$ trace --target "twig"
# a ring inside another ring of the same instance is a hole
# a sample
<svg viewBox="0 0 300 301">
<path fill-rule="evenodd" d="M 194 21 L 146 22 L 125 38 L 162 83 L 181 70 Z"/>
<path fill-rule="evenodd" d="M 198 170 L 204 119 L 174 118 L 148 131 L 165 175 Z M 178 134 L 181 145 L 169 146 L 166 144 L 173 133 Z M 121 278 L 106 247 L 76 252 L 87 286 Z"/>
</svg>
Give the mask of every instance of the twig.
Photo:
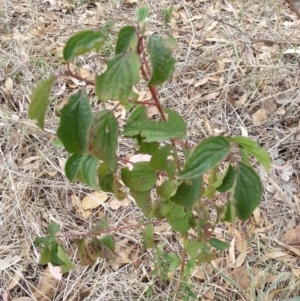
<svg viewBox="0 0 300 301">
<path fill-rule="evenodd" d="M 134 229 L 139 228 L 145 226 L 149 224 L 157 225 L 158 224 L 163 223 L 167 221 L 166 219 L 162 219 L 164 220 L 153 221 L 149 221 L 144 223 L 140 223 L 133 225 L 128 225 L 119 227 L 115 227 L 104 230 L 90 232 L 80 233 L 64 233 L 57 235 L 57 237 L 61 238 L 65 238 L 84 237 L 89 237 L 97 235 L 100 235 L 108 233 L 117 232 L 123 230 L 130 229 Z"/>
</svg>

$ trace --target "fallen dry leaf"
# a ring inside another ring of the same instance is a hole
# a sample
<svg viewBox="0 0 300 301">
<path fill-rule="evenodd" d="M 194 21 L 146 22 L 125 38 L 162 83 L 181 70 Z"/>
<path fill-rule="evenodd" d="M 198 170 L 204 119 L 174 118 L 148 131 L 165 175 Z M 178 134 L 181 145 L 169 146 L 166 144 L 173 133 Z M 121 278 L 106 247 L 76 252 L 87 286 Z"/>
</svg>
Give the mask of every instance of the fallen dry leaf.
<svg viewBox="0 0 300 301">
<path fill-rule="evenodd" d="M 13 80 L 9 77 L 8 77 L 5 82 L 5 84 L 3 88 L 2 89 L 3 91 L 6 95 L 7 96 L 11 98 L 14 94 L 13 84 Z"/>
<path fill-rule="evenodd" d="M 56 279 L 50 274 L 49 267 L 47 267 L 42 274 L 42 275 L 37 288 L 33 295 L 39 301 L 53 300 L 56 291 L 57 285 L 59 281 Z"/>
<path fill-rule="evenodd" d="M 294 275 L 294 276 L 299 277 L 300 277 L 300 269 L 291 268 L 291 270 Z"/>
<path fill-rule="evenodd" d="M 252 117 L 253 121 L 253 124 L 256 125 L 260 124 L 268 120 L 267 113 L 266 109 L 260 109 L 254 113 Z"/>
<path fill-rule="evenodd" d="M 273 98 L 268 98 L 263 101 L 263 106 L 266 110 L 266 113 L 269 115 L 275 112 L 276 112 L 277 108 L 277 106 Z"/>
<path fill-rule="evenodd" d="M 218 92 L 212 92 L 207 94 L 200 99 L 200 101 L 206 101 L 215 99 L 219 96 L 221 92 L 217 91 Z"/>
<path fill-rule="evenodd" d="M 130 200 L 127 198 L 125 198 L 125 199 L 121 201 L 117 200 L 117 199 L 115 196 L 109 203 L 110 208 L 114 210 L 116 210 L 120 208 L 121 207 L 126 207 L 130 204 Z"/>
<path fill-rule="evenodd" d="M 62 280 L 62 278 L 61 267 L 59 266 L 54 266 L 50 263 L 48 263 L 49 272 L 51 275 L 53 277 L 58 280 Z"/>
<path fill-rule="evenodd" d="M 297 226 L 291 229 L 287 230 L 283 237 L 285 243 L 292 246 L 297 247 L 300 249 L 300 225 Z"/>
<path fill-rule="evenodd" d="M 8 287 L 8 290 L 10 290 L 14 288 L 19 282 L 22 275 L 22 273 L 20 269 L 18 269 L 15 273 L 15 274 Z"/>
<path fill-rule="evenodd" d="M 102 204 L 108 199 L 108 195 L 104 192 L 100 192 L 94 191 L 94 192 L 85 196 L 82 200 L 82 208 L 85 210 L 95 209 L 96 208 Z"/>
</svg>

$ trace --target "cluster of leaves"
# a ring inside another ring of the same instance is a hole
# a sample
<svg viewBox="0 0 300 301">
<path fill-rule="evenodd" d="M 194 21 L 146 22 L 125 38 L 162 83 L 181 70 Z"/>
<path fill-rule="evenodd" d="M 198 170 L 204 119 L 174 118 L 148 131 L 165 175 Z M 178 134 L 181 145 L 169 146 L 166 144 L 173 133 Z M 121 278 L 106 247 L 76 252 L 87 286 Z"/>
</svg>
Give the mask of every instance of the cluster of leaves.
<svg viewBox="0 0 300 301">
<path fill-rule="evenodd" d="M 142 7 L 137 10 L 137 26 L 128 25 L 121 28 L 118 32 L 114 56 L 107 61 L 107 69 L 101 74 L 97 76 L 94 84 L 96 94 L 100 102 L 117 101 L 128 109 L 129 116 L 121 130 L 113 111 L 105 109 L 95 112 L 91 111 L 89 96 L 84 88 L 73 94 L 61 111 L 57 135 L 66 150 L 70 155 L 65 166 L 66 177 L 71 181 L 78 180 L 93 188 L 113 193 L 120 201 L 126 197 L 128 189 L 138 205 L 148 219 L 166 219 L 174 230 L 185 236 L 184 246 L 190 260 L 194 264 L 210 261 L 215 257 L 215 250 L 226 250 L 228 244 L 212 237 L 212 232 L 217 223 L 221 220 L 232 222 L 237 217 L 242 220 L 249 218 L 261 199 L 262 185 L 259 177 L 250 164 L 250 157 L 254 156 L 269 172 L 270 164 L 268 153 L 254 141 L 246 137 L 228 137 L 218 136 L 204 139 L 192 150 L 186 143 L 186 124 L 182 117 L 172 110 L 160 106 L 156 87 L 167 81 L 174 71 L 175 60 L 171 54 L 177 44 L 173 36 L 163 38 L 156 34 L 145 37 L 146 31 L 145 19 L 149 16 L 148 8 Z M 114 28 L 114 22 L 107 22 L 101 30 L 97 31 L 88 30 L 77 33 L 68 40 L 63 52 L 64 59 L 67 63 L 78 56 L 94 50 L 99 51 Z M 77 240 L 81 264 L 93 263 L 97 257 L 109 258 L 114 249 L 114 244 L 111 236 L 98 239 L 93 237 L 91 241 Z M 39 127 L 43 129 L 51 85 L 61 76 L 52 76 L 37 86 L 32 95 L 29 113 L 30 118 L 36 119 Z M 118 139 L 120 135 L 129 138 L 135 139 L 139 147 L 137 153 L 151 155 L 151 161 L 134 163 L 133 168 L 121 167 L 118 161 Z M 72 266 L 62 258 L 62 249 L 55 239 L 54 232 L 49 228 L 50 237 L 38 240 L 38 244 L 44 244 L 41 263 L 51 262 L 55 265 Z M 161 120 L 149 120 L 147 113 L 147 103 L 140 103 L 133 87 L 139 82 L 146 84 L 153 97 L 153 103 L 158 109 L 161 115 Z M 205 198 L 214 198 L 217 192 L 222 193 L 228 191 L 231 196 L 225 208 L 216 207 L 218 215 L 215 223 L 210 223 L 210 215 L 205 203 Z M 143 235 L 146 248 L 156 246 L 153 240 L 154 230 L 153 225 L 147 224 Z M 177 267 L 179 263 L 171 255 L 162 259 Z M 190 239 L 187 234 L 192 227 L 198 234 L 197 239 Z M 208 185 L 204 185 L 202 176 L 210 172 Z M 164 182 L 157 187 L 157 174 L 163 175 Z M 151 192 L 154 188 L 158 197 L 154 202 L 151 198 Z M 185 160 L 181 161 L 178 155 L 179 150 L 184 153 Z M 166 20 L 170 12 L 166 10 L 165 16 Z"/>
</svg>

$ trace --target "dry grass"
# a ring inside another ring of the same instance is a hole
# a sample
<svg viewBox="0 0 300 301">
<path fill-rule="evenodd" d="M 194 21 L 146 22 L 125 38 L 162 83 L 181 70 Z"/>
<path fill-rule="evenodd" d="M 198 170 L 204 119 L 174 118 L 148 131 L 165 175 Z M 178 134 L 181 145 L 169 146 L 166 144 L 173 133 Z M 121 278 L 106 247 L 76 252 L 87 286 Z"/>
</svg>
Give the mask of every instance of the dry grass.
<svg viewBox="0 0 300 301">
<path fill-rule="evenodd" d="M 172 79 L 159 90 L 163 104 L 180 113 L 188 123 L 190 143 L 198 143 L 203 138 L 214 134 L 235 135 L 246 132 L 270 151 L 274 168 L 269 176 L 258 169 L 264 181 L 265 191 L 259 214 L 245 225 L 238 224 L 216 229 L 229 243 L 236 236 L 231 252 L 223 252 L 212 264 L 204 264 L 193 279 L 195 291 L 201 300 L 283 300 L 300 295 L 299 275 L 300 267 L 297 255 L 281 244 L 285 232 L 299 224 L 300 174 L 300 137 L 299 50 L 300 20 L 282 0 L 217 1 L 140 1 L 30 0 L 4 1 L 0 3 L 0 86 L 0 145 L 0 296 L 9 290 L 10 297 L 33 296 L 32 287 L 37 287 L 44 270 L 38 263 L 40 253 L 33 244 L 35 238 L 44 234 L 50 221 L 58 222 L 64 232 L 89 230 L 97 221 L 98 209 L 87 220 L 78 216 L 70 200 L 73 194 L 82 199 L 89 191 L 85 186 L 69 184 L 60 166 L 67 155 L 63 150 L 53 146 L 58 121 L 57 106 L 76 89 L 76 85 L 67 79 L 53 88 L 50 110 L 47 115 L 46 132 L 41 132 L 27 116 L 30 93 L 38 81 L 62 70 L 61 48 L 72 33 L 85 28 L 99 28 L 107 19 L 130 18 L 134 15 L 136 2 L 148 4 L 152 13 L 150 31 L 176 35 L 179 46 L 176 54 L 177 70 Z M 150 277 L 152 251 L 144 253 L 141 249 L 141 231 L 126 230 L 116 235 L 116 240 L 121 241 L 129 254 L 127 264 L 115 267 L 101 260 L 91 267 L 76 266 L 59 284 L 55 284 L 54 296 L 37 300 L 83 300 L 85 290 L 90 292 L 86 300 L 146 300 L 145 293 L 150 285 L 154 288 L 149 300 L 173 300 L 172 293 L 177 281 L 160 282 Z M 132 201 L 129 206 L 114 210 L 108 205 L 102 208 L 112 226 L 119 226 L 139 220 L 143 216 Z M 100 55 L 84 56 L 77 61 L 78 66 L 87 66 L 95 73 L 100 72 L 113 47 L 109 45 Z M 181 247 L 176 236 L 167 229 L 158 228 L 156 234 L 158 239 L 174 252 L 180 254 Z M 160 9 L 171 5 L 175 7 L 171 26 L 164 27 Z M 238 275 L 232 261 L 233 254 L 237 257 L 241 252 L 246 258 L 241 266 L 243 273 Z M 121 154 L 129 154 L 126 140 L 120 142 Z M 66 241 L 67 251 L 75 257 L 73 245 Z M 13 80 L 13 92 L 10 87 L 8 78 Z M 251 286 L 244 290 L 245 281 Z M 252 118 L 258 114 L 258 121 Z M 247 248 L 242 251 L 244 242 Z"/>
</svg>

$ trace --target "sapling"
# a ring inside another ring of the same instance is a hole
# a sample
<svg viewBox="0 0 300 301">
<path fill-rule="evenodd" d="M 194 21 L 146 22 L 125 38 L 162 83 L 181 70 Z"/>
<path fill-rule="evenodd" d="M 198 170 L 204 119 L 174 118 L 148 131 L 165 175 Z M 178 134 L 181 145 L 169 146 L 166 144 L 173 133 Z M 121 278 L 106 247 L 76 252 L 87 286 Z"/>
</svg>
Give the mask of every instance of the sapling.
<svg viewBox="0 0 300 301">
<path fill-rule="evenodd" d="M 62 267 L 63 273 L 68 271 L 74 266 L 57 238 L 62 237 L 75 240 L 82 266 L 93 264 L 99 257 L 110 259 L 114 258 L 114 241 L 112 233 L 126 229 L 143 227 L 144 249 L 155 248 L 157 253 L 154 272 L 164 280 L 167 274 L 180 266 L 180 281 L 188 280 L 192 269 L 195 265 L 213 260 L 217 250 L 227 250 L 229 244 L 212 236 L 215 228 L 220 221 L 232 222 L 236 219 L 247 220 L 262 199 L 262 185 L 259 177 L 251 165 L 252 156 L 259 161 L 268 172 L 270 168 L 270 161 L 267 151 L 256 142 L 244 136 L 215 136 L 204 139 L 193 148 L 187 141 L 187 125 L 178 113 L 162 106 L 157 88 L 166 82 L 172 76 L 175 66 L 175 60 L 172 53 L 176 48 L 176 41 L 172 36 L 162 37 L 157 34 L 147 35 L 147 25 L 145 21 L 149 14 L 148 7 L 140 7 L 137 11 L 137 24 L 124 26 L 118 30 L 114 54 L 107 62 L 107 69 L 96 77 L 95 81 L 85 79 L 70 69 L 70 62 L 79 56 L 94 51 L 99 52 L 116 26 L 115 22 L 108 21 L 99 31 L 87 30 L 78 32 L 67 41 L 63 51 L 63 57 L 66 63 L 66 72 L 52 76 L 37 85 L 32 94 L 29 110 L 29 117 L 36 120 L 39 127 L 43 130 L 51 86 L 62 77 L 73 77 L 85 84 L 93 87 L 99 102 L 116 101 L 116 105 L 112 110 L 104 109 L 92 113 L 89 95 L 84 86 L 71 96 L 60 112 L 60 122 L 56 134 L 69 155 L 65 165 L 65 175 L 71 182 L 80 181 L 93 189 L 113 193 L 118 200 L 124 200 L 129 192 L 146 217 L 144 222 L 133 225 L 111 228 L 107 222 L 103 222 L 98 230 L 84 233 L 68 233 L 61 234 L 58 225 L 51 223 L 48 230 L 49 235 L 36 240 L 36 245 L 42 245 L 41 264 L 51 263 Z M 183 248 L 181 258 L 172 253 L 164 253 L 163 245 L 156 246 L 154 239 L 155 226 L 161 223 L 169 223 L 173 230 L 183 237 Z M 137 153 L 151 155 L 150 161 L 133 162 L 131 168 L 124 163 L 129 163 L 118 155 L 118 137 L 125 137 L 135 140 L 138 146 Z M 206 202 L 207 198 L 214 199 L 217 193 L 229 192 L 230 197 L 224 207 L 214 207 L 218 215 L 212 223 Z M 140 101 L 133 87 L 140 82 L 145 83 L 152 97 L 151 101 Z M 127 108 L 127 119 L 122 129 L 113 111 L 120 105 Z M 146 110 L 155 105 L 160 115 L 160 120 L 150 120 Z M 190 289 L 185 286 L 186 296 L 194 296 Z M 209 175 L 208 183 L 204 183 L 203 178 L 204 174 Z M 156 191 L 156 200 L 152 199 L 152 190 Z M 189 229 L 194 229 L 195 236 L 190 235 Z M 156 184 L 159 175 L 161 184 Z"/>
</svg>

